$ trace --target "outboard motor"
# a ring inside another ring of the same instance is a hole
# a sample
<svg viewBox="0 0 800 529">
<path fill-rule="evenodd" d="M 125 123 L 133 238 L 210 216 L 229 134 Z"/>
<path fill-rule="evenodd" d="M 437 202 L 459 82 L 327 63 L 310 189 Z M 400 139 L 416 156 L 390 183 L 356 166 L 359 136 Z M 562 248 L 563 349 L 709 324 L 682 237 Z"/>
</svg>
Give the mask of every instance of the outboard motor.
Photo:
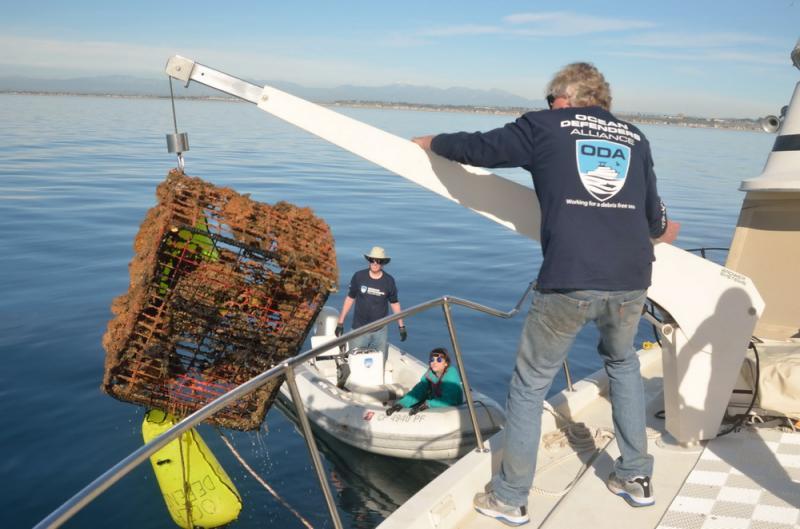
<svg viewBox="0 0 800 529">
<path fill-rule="evenodd" d="M 314 336 L 335 336 L 335 329 L 338 323 L 339 311 L 332 307 L 325 305 L 320 311 L 314 323 Z"/>
</svg>

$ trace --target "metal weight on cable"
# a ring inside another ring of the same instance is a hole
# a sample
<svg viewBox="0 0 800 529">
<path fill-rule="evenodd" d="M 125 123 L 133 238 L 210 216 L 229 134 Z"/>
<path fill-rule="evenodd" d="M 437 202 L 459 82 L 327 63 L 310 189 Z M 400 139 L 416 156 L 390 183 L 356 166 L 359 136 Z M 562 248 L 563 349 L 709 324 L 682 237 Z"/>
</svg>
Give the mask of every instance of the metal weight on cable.
<svg viewBox="0 0 800 529">
<path fill-rule="evenodd" d="M 172 113 L 174 129 L 174 133 L 170 133 L 166 134 L 166 137 L 168 152 L 172 153 L 176 153 L 179 167 L 182 172 L 184 169 L 184 165 L 183 153 L 189 150 L 188 134 L 184 132 L 178 133 L 174 97 L 172 85 L 172 77 L 169 78 L 170 94 L 170 98 L 172 109 Z"/>
</svg>

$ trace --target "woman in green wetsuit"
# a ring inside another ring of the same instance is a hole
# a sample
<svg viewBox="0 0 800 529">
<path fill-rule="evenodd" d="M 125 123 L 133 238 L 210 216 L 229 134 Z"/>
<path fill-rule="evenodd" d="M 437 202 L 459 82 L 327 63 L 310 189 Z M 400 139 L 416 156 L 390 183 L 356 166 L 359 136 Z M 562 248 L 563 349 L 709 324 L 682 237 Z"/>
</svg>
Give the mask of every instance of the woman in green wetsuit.
<svg viewBox="0 0 800 529">
<path fill-rule="evenodd" d="M 429 368 L 413 388 L 385 412 L 389 415 L 404 408 L 411 408 L 408 415 L 413 415 L 428 408 L 455 406 L 463 403 L 463 389 L 458 370 L 450 365 L 449 353 L 443 348 L 435 348 L 429 353 Z"/>
</svg>

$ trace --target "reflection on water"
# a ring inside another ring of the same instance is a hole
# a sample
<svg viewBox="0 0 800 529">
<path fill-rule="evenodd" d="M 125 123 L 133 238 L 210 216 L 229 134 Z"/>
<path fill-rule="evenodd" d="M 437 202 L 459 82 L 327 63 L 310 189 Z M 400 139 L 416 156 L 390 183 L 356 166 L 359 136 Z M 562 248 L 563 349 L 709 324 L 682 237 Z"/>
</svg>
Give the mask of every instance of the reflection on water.
<svg viewBox="0 0 800 529">
<path fill-rule="evenodd" d="M 413 460 L 387 457 L 361 450 L 344 443 L 311 424 L 317 445 L 326 463 L 330 483 L 337 500 L 341 516 L 351 519 L 350 527 L 364 529 L 373 528 L 449 466 L 442 462 Z M 277 401 L 277 408 L 301 431 L 292 405 L 285 402 L 282 396 Z"/>
</svg>

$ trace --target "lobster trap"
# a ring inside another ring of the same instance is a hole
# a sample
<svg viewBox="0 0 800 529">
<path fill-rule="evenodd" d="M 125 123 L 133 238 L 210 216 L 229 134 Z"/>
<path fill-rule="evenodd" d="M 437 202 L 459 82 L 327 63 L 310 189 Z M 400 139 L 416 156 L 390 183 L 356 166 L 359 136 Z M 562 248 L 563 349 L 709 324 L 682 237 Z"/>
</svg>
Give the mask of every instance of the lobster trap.
<svg viewBox="0 0 800 529">
<path fill-rule="evenodd" d="M 102 340 L 106 355 L 103 390 L 117 399 L 165 411 L 182 417 L 298 352 L 330 292 L 335 291 L 338 276 L 333 239 L 328 225 L 308 210 L 281 201 L 270 207 L 226 188 L 219 188 L 173 169 L 157 190 L 158 205 L 149 211 L 134 242 L 135 255 L 130 265 L 130 289 L 112 302 L 113 317 Z M 239 430 L 258 429 L 283 380 L 281 376 L 219 411 L 208 420 L 218 425 Z"/>
</svg>

